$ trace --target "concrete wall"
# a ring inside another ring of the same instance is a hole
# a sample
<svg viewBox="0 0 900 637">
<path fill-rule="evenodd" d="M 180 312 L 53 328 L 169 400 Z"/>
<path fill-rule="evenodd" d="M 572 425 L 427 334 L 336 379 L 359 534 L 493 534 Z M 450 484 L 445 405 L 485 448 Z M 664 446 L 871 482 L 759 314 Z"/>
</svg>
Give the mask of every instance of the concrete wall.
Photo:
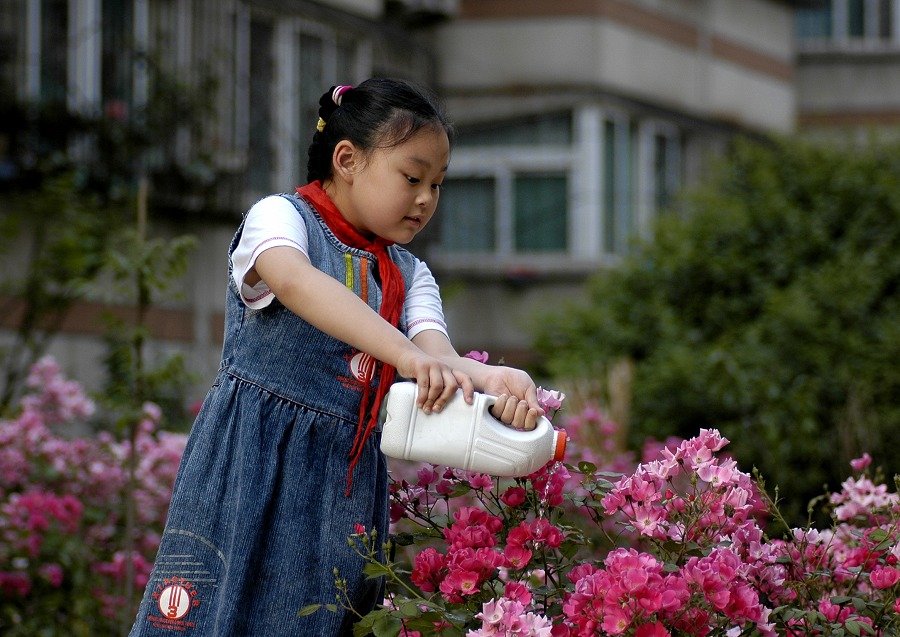
<svg viewBox="0 0 900 637">
<path fill-rule="evenodd" d="M 800 54 L 797 78 L 798 106 L 798 125 L 810 135 L 834 138 L 847 138 L 865 141 L 872 139 L 900 139 L 900 49 L 892 52 L 836 51 Z"/>
<path fill-rule="evenodd" d="M 459 18 L 441 29 L 436 40 L 441 64 L 440 83 L 448 93 L 492 91 L 515 87 L 593 86 L 703 118 L 711 118 L 763 130 L 790 131 L 794 124 L 793 56 L 790 9 L 782 5 L 760 0 L 720 0 L 716 2 L 627 2 L 621 1 L 548 3 L 537 0 L 499 0 L 489 3 L 463 1 Z"/>
</svg>

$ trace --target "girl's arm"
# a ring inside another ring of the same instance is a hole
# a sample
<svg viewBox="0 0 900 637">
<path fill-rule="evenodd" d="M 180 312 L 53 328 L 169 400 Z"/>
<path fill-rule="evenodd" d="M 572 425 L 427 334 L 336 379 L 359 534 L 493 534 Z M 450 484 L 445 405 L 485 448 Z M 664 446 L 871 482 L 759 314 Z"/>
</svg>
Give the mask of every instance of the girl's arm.
<svg viewBox="0 0 900 637">
<path fill-rule="evenodd" d="M 279 246 L 265 250 L 257 257 L 254 269 L 250 270 L 245 278 L 246 284 L 253 285 L 262 279 L 283 305 L 318 329 L 396 368 L 398 373 L 405 378 L 415 379 L 419 387 L 417 404 L 426 412 L 440 411 L 460 386 L 467 402 L 472 402 L 474 389 L 473 380 L 463 368 L 455 368 L 433 355 L 426 353 L 386 321 L 351 291 L 333 278 L 314 267 L 303 253 L 293 247 Z"/>
<path fill-rule="evenodd" d="M 412 341 L 424 351 L 443 361 L 455 370 L 463 372 L 472 379 L 477 390 L 498 397 L 491 411 L 494 416 L 503 422 L 517 428 L 529 430 L 534 429 L 538 418 L 545 414 L 537 399 L 537 388 L 528 374 L 521 370 L 509 367 L 487 365 L 475 360 L 459 356 L 448 339 L 442 332 L 435 330 L 428 330 L 418 333 Z"/>
</svg>

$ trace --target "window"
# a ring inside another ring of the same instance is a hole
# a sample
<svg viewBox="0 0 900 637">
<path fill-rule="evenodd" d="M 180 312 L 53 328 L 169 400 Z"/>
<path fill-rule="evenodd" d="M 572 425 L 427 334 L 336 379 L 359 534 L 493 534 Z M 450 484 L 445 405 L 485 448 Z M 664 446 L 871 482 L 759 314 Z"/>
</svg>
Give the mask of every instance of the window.
<svg viewBox="0 0 900 637">
<path fill-rule="evenodd" d="M 135 27 L 134 2 L 130 0 L 28 0 L 25 4 L 24 47 L 26 66 L 23 98 L 46 104 L 63 104 L 72 111 L 88 116 L 97 116 L 103 109 L 111 116 L 126 117 L 133 100 L 134 82 L 134 37 L 138 35 Z"/>
<path fill-rule="evenodd" d="M 471 127 L 460 136 L 457 146 L 464 147 L 568 145 L 572 143 L 572 119 L 570 113 L 557 113 L 544 116 Z"/>
<path fill-rule="evenodd" d="M 513 179 L 514 241 L 514 250 L 519 253 L 538 252 L 565 252 L 568 244 L 567 235 L 568 183 L 565 175 L 541 175 L 519 174 Z"/>
<path fill-rule="evenodd" d="M 830 37 L 833 29 L 832 22 L 832 13 L 830 5 L 802 8 L 797 10 L 796 19 L 796 24 L 797 36 L 802 40 L 807 40 L 819 38 L 826 38 Z"/>
<path fill-rule="evenodd" d="M 451 172 L 441 196 L 436 237 L 429 233 L 430 241 L 446 254 L 462 254 L 501 255 L 566 253 L 569 249 L 569 170 L 572 154 L 572 113 L 553 113 L 547 115 L 472 127 L 461 131 L 453 155 Z"/>
<path fill-rule="evenodd" d="M 308 149 L 315 131 L 315 127 L 318 120 L 318 101 L 321 93 L 333 84 L 325 85 L 325 73 L 323 61 L 325 56 L 326 45 L 322 38 L 314 35 L 300 34 L 298 38 L 300 91 L 299 92 L 299 109 L 297 125 L 298 131 L 298 151 L 300 176 L 305 178 L 305 171 Z"/>
<path fill-rule="evenodd" d="M 884 40 L 900 40 L 900 3 L 893 0 L 878 0 L 878 15 L 877 19 L 878 37 Z"/>
<path fill-rule="evenodd" d="M 104 112 L 108 115 L 119 117 L 126 115 L 132 106 L 133 68 L 133 3 L 119 0 L 102 0 L 102 49 L 101 72 L 101 90 Z"/>
<path fill-rule="evenodd" d="M 847 35 L 856 38 L 861 38 L 865 36 L 865 21 L 864 0 L 847 0 L 846 15 Z"/>
<path fill-rule="evenodd" d="M 436 219 L 424 235 L 430 262 L 448 258 L 446 264 L 491 267 L 526 259 L 530 267 L 559 264 L 571 259 L 591 261 L 624 254 L 634 234 L 649 230 L 649 220 L 671 204 L 681 185 L 681 133 L 673 123 L 657 120 L 644 120 L 626 112 L 611 112 L 598 105 L 583 105 L 573 112 L 461 129 Z"/>
<path fill-rule="evenodd" d="M 494 214 L 495 206 L 496 179 L 491 178 L 475 178 L 468 179 L 447 179 L 440 197 L 438 220 L 441 245 L 447 250 L 458 253 L 490 253 L 494 251 L 496 239 L 496 219 Z"/>
<path fill-rule="evenodd" d="M 681 143 L 677 134 L 655 133 L 653 137 L 653 206 L 656 213 L 661 213 L 671 206 L 675 196 L 681 185 L 681 164 L 680 159 Z"/>
<path fill-rule="evenodd" d="M 67 55 L 69 47 L 68 42 L 69 25 L 68 0 L 40 0 L 40 15 L 33 17 L 39 21 L 40 26 L 39 57 L 40 55 L 38 99 L 44 103 L 66 103 L 68 90 L 67 86 L 68 64 Z"/>
<path fill-rule="evenodd" d="M 799 40 L 808 42 L 818 40 L 845 42 L 889 42 L 900 43 L 900 21 L 897 16 L 900 12 L 900 0 L 826 0 L 811 5 L 798 8 L 796 15 L 796 33 Z"/>
<path fill-rule="evenodd" d="M 255 192 L 267 192 L 271 189 L 272 159 L 272 96 L 274 65 L 272 49 L 273 45 L 273 28 L 271 24 L 258 21 L 251 21 L 250 30 L 249 92 L 250 96 L 249 103 L 248 167 L 247 174 L 249 188 Z"/>
<path fill-rule="evenodd" d="M 605 121 L 603 143 L 604 155 L 602 180 L 603 192 L 602 228 L 604 252 L 614 254 L 624 253 L 629 239 L 636 229 L 635 222 L 633 195 L 635 189 L 634 174 L 634 161 L 635 129 L 626 118 Z"/>
<path fill-rule="evenodd" d="M 521 173 L 510 178 L 476 177 L 465 179 L 447 179 L 442 193 L 438 218 L 441 248 L 448 252 L 468 254 L 565 252 L 567 248 L 568 206 L 567 202 L 568 180 L 566 174 L 543 174 Z"/>
</svg>

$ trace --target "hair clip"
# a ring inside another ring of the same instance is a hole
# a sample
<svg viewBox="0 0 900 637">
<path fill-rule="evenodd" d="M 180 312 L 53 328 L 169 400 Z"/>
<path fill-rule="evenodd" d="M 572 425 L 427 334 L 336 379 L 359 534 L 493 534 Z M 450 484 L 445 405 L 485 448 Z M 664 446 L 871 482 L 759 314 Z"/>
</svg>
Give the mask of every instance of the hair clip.
<svg viewBox="0 0 900 637">
<path fill-rule="evenodd" d="M 322 133 L 326 125 L 326 121 L 323 118 L 319 117 L 318 120 L 316 128 L 317 132 Z"/>
</svg>

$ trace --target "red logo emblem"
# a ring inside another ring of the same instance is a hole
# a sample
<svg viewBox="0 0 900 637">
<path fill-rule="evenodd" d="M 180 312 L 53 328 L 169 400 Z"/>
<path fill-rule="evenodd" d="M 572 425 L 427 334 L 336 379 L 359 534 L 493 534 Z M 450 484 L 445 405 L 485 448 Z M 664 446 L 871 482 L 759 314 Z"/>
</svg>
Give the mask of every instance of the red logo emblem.
<svg viewBox="0 0 900 637">
<path fill-rule="evenodd" d="M 190 609 L 190 592 L 183 586 L 179 584 L 169 584 L 160 594 L 158 602 L 159 608 L 162 614 L 169 619 L 179 620 L 186 616 Z"/>
<path fill-rule="evenodd" d="M 197 590 L 192 583 L 176 576 L 169 579 L 164 579 L 162 583 L 158 584 L 152 595 L 156 601 L 162 617 L 151 616 L 147 617 L 153 625 L 158 628 L 177 630 L 194 626 L 191 622 L 183 621 L 191 609 L 200 605 L 200 601 Z"/>
<path fill-rule="evenodd" d="M 359 352 L 352 357 L 350 364 L 350 370 L 353 377 L 361 383 L 365 383 L 371 380 L 373 376 L 375 367 L 375 359 L 366 353 Z"/>
</svg>

